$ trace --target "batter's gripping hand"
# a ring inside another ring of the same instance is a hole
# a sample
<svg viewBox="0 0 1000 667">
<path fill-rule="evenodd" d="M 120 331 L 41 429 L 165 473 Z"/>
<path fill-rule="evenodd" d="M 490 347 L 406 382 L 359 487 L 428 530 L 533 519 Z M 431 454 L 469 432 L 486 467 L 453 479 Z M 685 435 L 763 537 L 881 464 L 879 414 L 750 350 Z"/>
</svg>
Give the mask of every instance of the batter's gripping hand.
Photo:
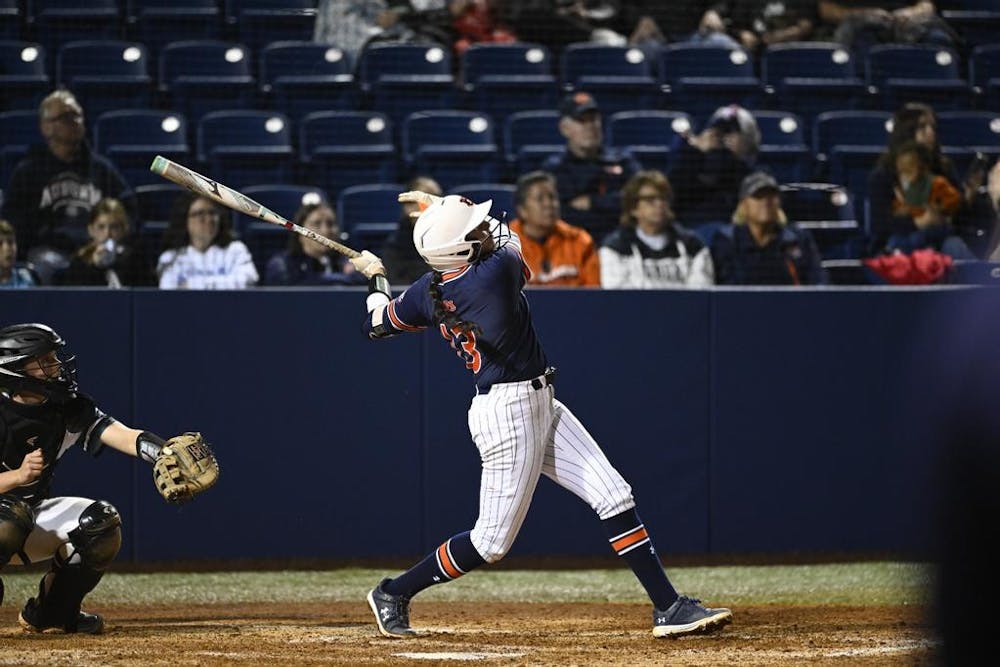
<svg viewBox="0 0 1000 667">
<path fill-rule="evenodd" d="M 376 275 L 385 275 L 385 269 L 380 258 L 367 250 L 363 250 L 360 256 L 349 260 L 352 265 L 367 278 L 370 279 Z"/>
<path fill-rule="evenodd" d="M 169 502 L 178 504 L 186 502 L 215 484 L 219 475 L 219 466 L 215 456 L 208 444 L 204 441 L 200 433 L 189 432 L 174 437 L 167 441 L 153 465 L 153 479 L 159 493 Z"/>
<path fill-rule="evenodd" d="M 420 191 L 406 191 L 397 196 L 400 203 L 417 203 L 421 211 L 416 211 L 410 214 L 413 217 L 418 217 L 421 212 L 433 204 L 441 200 L 441 197 Z"/>
</svg>

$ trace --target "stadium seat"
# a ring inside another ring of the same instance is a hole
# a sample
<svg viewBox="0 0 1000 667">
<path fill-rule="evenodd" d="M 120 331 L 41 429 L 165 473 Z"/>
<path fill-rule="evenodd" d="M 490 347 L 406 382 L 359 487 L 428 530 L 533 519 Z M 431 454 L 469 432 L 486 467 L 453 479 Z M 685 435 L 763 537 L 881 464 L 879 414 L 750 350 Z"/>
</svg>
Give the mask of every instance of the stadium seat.
<svg viewBox="0 0 1000 667">
<path fill-rule="evenodd" d="M 246 44 L 254 52 L 261 50 L 267 43 L 279 41 L 297 41 L 312 40 L 316 15 L 316 0 L 225 0 L 227 23 L 236 26 L 240 42 Z"/>
<path fill-rule="evenodd" d="M 153 85 L 149 73 L 146 47 L 138 42 L 109 41 L 80 41 L 67 43 L 59 50 L 57 58 L 57 81 L 76 95 L 86 114 L 94 118 L 107 111 L 126 108 L 140 109 L 149 107 Z"/>
<path fill-rule="evenodd" d="M 19 110 L 0 113 L 0 188 L 7 190 L 10 177 L 17 163 L 24 157 L 31 145 L 43 143 L 39 128 L 39 115 L 37 110 Z"/>
<path fill-rule="evenodd" d="M 163 249 L 162 244 L 163 235 L 169 224 L 170 214 L 175 201 L 186 190 L 180 186 L 170 183 L 140 185 L 135 188 L 136 200 L 139 218 L 134 225 L 143 244 L 151 259 L 155 260 Z"/>
<path fill-rule="evenodd" d="M 352 186 L 344 189 L 337 198 L 337 218 L 342 230 L 347 234 L 348 242 L 356 249 L 370 249 L 377 253 L 377 249 L 397 228 L 401 210 L 397 198 L 400 193 L 406 190 L 404 185 L 397 183 L 383 183 Z"/>
<path fill-rule="evenodd" d="M 271 43 L 260 52 L 260 73 L 259 80 L 262 92 L 270 98 L 271 107 L 296 120 L 311 112 L 326 110 L 352 110 L 358 107 L 358 96 L 355 86 L 352 65 L 349 55 L 339 48 L 314 42 L 287 41 Z"/>
<path fill-rule="evenodd" d="M 36 40 L 43 44 L 49 53 L 57 53 L 60 46 L 72 41 L 87 40 L 115 39 L 119 38 L 119 11 L 118 0 L 33 0 L 27 3 L 29 30 L 33 30 Z"/>
<path fill-rule="evenodd" d="M 344 187 L 379 182 L 394 182 L 397 178 L 397 152 L 393 139 L 393 126 L 388 117 L 378 112 L 325 111 L 307 114 L 299 126 L 299 154 L 310 182 L 321 183 L 334 198 Z"/>
<path fill-rule="evenodd" d="M 944 153 L 952 159 L 962 174 L 975 155 L 979 153 L 992 157 L 1000 156 L 1000 113 L 993 111 L 945 111 L 937 114 L 937 137 Z"/>
<path fill-rule="evenodd" d="M 477 203 L 492 199 L 493 203 L 491 208 L 490 215 L 499 220 L 505 220 L 509 223 L 517 217 L 515 198 L 516 192 L 516 185 L 497 183 L 472 183 L 457 185 L 451 188 L 448 194 L 455 194 L 464 196 Z"/>
<path fill-rule="evenodd" d="M 416 112 L 407 116 L 403 123 L 401 145 L 404 161 L 412 173 L 427 174 L 435 178 L 445 190 L 457 183 L 473 180 L 480 182 L 492 182 L 499 179 L 499 152 L 492 119 L 487 115 L 472 111 L 442 110 Z"/>
<path fill-rule="evenodd" d="M 127 18 L 130 37 L 144 44 L 154 58 L 168 42 L 183 40 L 210 40 L 219 39 L 222 35 L 222 17 L 217 0 L 128 0 Z"/>
<path fill-rule="evenodd" d="M 0 0 L 0 39 L 8 40 L 18 40 L 21 36 L 21 29 L 22 17 L 20 0 Z"/>
<path fill-rule="evenodd" d="M 976 98 L 976 107 L 982 109 L 1000 109 L 1000 44 L 990 44 L 974 48 L 969 59 L 970 78 Z"/>
<path fill-rule="evenodd" d="M 860 107 L 866 95 L 866 87 L 858 72 L 853 55 L 840 44 L 816 42 L 790 42 L 770 46 L 764 51 L 761 61 L 762 80 L 768 91 L 774 95 L 774 106 L 778 108 L 793 109 L 809 124 L 818 113 L 834 108 L 841 109 L 851 109 Z"/>
<path fill-rule="evenodd" d="M 247 186 L 241 189 L 242 193 L 286 219 L 292 220 L 300 207 L 307 204 L 326 203 L 333 206 L 326 192 L 320 188 L 309 186 L 281 184 L 263 184 Z M 261 222 L 281 231 L 286 235 L 288 231 L 277 225 L 260 221 L 255 218 L 236 212 L 233 228 L 241 232 L 254 222 Z"/>
<path fill-rule="evenodd" d="M 455 106 L 455 92 L 450 50 L 436 45 L 428 45 L 389 43 L 377 43 L 364 49 L 359 57 L 358 72 L 360 86 L 370 108 L 387 114 L 398 127 L 405 115 L 415 110 L 449 109 Z"/>
<path fill-rule="evenodd" d="M 659 81 L 669 95 L 666 101 L 670 108 L 682 109 L 699 119 L 708 116 L 718 107 L 735 103 L 752 109 L 756 106 L 762 92 L 761 81 L 755 76 L 753 61 L 749 53 L 742 49 L 731 49 L 724 47 L 681 43 L 665 45 L 658 53 L 658 63 Z"/>
<path fill-rule="evenodd" d="M 1 110 L 31 109 L 37 111 L 38 104 L 51 89 L 50 80 L 46 70 L 46 52 L 40 44 L 15 40 L 2 40 L 0 44 L 0 89 L 4 90 L 0 98 Z"/>
<path fill-rule="evenodd" d="M 211 40 L 193 40 L 169 43 L 160 54 L 160 87 L 167 97 L 167 103 L 170 108 L 179 110 L 193 123 L 198 121 L 206 112 L 219 110 L 243 108 L 254 102 L 254 81 L 250 67 L 250 55 L 244 45 Z"/>
<path fill-rule="evenodd" d="M 558 85 L 554 73 L 551 54 L 546 47 L 537 44 L 517 43 L 507 44 L 490 43 L 471 45 L 462 56 L 462 68 L 468 107 L 490 115 L 499 125 L 512 113 L 527 108 L 556 107 L 559 95 Z"/>
<path fill-rule="evenodd" d="M 504 150 L 508 168 L 513 175 L 522 174 L 538 168 L 551 155 L 564 151 L 566 141 L 558 129 L 559 113 L 553 110 L 530 110 L 511 114 L 506 120 L 504 126 Z"/>
<path fill-rule="evenodd" d="M 782 207 L 789 220 L 810 231 L 824 259 L 841 259 L 857 256 L 864 244 L 851 193 L 842 186 L 826 183 L 795 182 L 780 185 Z"/>
<path fill-rule="evenodd" d="M 182 115 L 172 112 L 133 109 L 107 112 L 98 117 L 93 126 L 95 150 L 113 161 L 131 186 L 159 183 L 163 180 L 149 169 L 153 156 L 160 155 L 185 164 L 189 160 L 190 152 L 186 119 Z"/>
<path fill-rule="evenodd" d="M 652 66 L 642 50 L 633 47 L 601 45 L 588 42 L 568 44 L 561 55 L 561 80 L 565 90 L 581 90 L 591 93 L 597 101 L 603 114 L 632 109 L 656 108 L 661 94 L 652 71 Z"/>
<path fill-rule="evenodd" d="M 215 178 L 229 186 L 238 188 L 261 183 L 285 183 L 292 176 L 290 166 L 293 150 L 289 120 L 282 114 L 265 111 L 234 110 L 211 112 L 205 115 L 198 124 L 197 133 L 198 158 Z"/>
<path fill-rule="evenodd" d="M 866 55 L 866 69 L 867 83 L 877 88 L 877 96 L 883 109 L 894 110 L 906 102 L 919 101 L 932 105 L 936 109 L 964 109 L 968 107 L 970 90 L 967 82 L 960 76 L 958 55 L 950 49 L 931 45 L 915 45 L 887 44 L 872 47 Z"/>
<path fill-rule="evenodd" d="M 890 132 L 892 113 L 877 111 L 830 111 L 818 115 L 813 130 L 813 147 L 818 163 L 817 176 L 836 184 L 846 186 L 853 195 L 856 209 L 866 197 L 868 174 L 881 153 L 885 151 Z"/>
<path fill-rule="evenodd" d="M 974 48 L 980 45 L 997 42 L 1000 34 L 1000 5 L 994 0 L 954 0 L 941 9 L 941 16 L 961 37 L 966 48 Z"/>
<path fill-rule="evenodd" d="M 758 157 L 758 163 L 767 168 L 779 182 L 799 181 L 811 176 L 812 151 L 806 140 L 806 135 L 802 120 L 798 115 L 783 111 L 753 111 L 754 116 L 761 131 L 761 144 Z"/>
<path fill-rule="evenodd" d="M 638 159 L 645 168 L 667 171 L 669 167 L 669 157 L 679 135 L 694 130 L 690 116 L 684 112 L 656 110 L 617 111 L 606 120 L 607 145 L 628 150 Z"/>
</svg>

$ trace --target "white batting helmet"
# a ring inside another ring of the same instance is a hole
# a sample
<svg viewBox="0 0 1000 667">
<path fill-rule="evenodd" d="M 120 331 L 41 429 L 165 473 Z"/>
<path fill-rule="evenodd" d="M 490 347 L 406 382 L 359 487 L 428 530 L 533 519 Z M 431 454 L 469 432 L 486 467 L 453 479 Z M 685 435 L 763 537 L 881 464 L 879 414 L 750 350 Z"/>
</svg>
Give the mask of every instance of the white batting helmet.
<svg viewBox="0 0 1000 667">
<path fill-rule="evenodd" d="M 414 226 L 413 235 L 414 246 L 426 263 L 435 270 L 442 271 L 463 267 L 471 259 L 479 242 L 466 240 L 466 236 L 488 218 L 492 203 L 492 199 L 477 205 L 467 198 L 456 195 L 449 195 L 434 203 L 421 213 Z"/>
</svg>

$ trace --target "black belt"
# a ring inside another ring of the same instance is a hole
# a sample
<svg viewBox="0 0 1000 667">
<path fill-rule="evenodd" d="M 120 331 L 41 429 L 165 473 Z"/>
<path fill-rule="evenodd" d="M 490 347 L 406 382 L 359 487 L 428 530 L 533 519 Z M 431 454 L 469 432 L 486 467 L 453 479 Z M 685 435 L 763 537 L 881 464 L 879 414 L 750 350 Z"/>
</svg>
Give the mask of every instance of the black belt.
<svg viewBox="0 0 1000 667">
<path fill-rule="evenodd" d="M 543 375 L 537 377 L 530 380 L 530 384 L 533 390 L 539 390 L 548 386 L 554 386 L 556 375 L 556 367 L 548 367 Z M 481 395 L 488 394 L 494 385 L 483 389 L 477 387 L 477 393 Z M 509 384 L 507 383 L 497 383 L 500 384 Z"/>
</svg>

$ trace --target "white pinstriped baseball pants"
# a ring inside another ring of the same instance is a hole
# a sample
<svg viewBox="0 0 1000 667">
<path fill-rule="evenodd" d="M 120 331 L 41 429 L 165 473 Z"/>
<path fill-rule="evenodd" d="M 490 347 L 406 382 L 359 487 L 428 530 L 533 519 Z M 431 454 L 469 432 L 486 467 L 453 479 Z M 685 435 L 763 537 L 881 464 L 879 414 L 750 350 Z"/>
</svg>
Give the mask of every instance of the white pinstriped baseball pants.
<svg viewBox="0 0 1000 667">
<path fill-rule="evenodd" d="M 479 451 L 482 463 L 479 516 L 471 533 L 471 541 L 484 560 L 491 563 L 500 560 L 510 549 L 526 516 L 540 475 L 544 474 L 589 504 L 602 520 L 634 507 L 630 486 L 611 464 L 595 440 L 567 407 L 554 398 L 554 387 L 550 385 L 536 390 L 529 381 L 497 384 L 486 394 L 478 395 L 473 399 L 468 415 L 471 435 Z"/>
</svg>

